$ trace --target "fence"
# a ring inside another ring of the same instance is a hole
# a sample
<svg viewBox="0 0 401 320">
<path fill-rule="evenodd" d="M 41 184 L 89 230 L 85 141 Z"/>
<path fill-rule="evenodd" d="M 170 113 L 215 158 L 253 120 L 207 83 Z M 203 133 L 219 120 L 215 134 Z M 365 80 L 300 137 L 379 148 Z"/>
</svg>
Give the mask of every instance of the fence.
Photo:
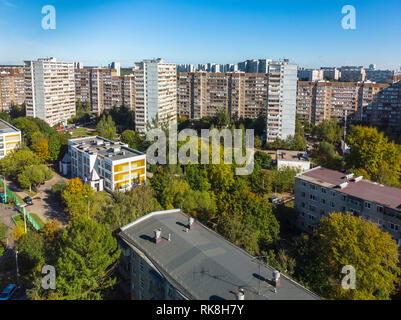
<svg viewBox="0 0 401 320">
<path fill-rule="evenodd" d="M 6 193 L 8 197 L 4 197 L 5 192 L 1 197 L 2 202 L 5 203 L 10 197 L 14 202 L 15 204 L 17 209 L 20 213 L 25 214 L 26 219 L 30 222 L 35 229 L 35 230 L 39 231 L 41 229 L 37 222 L 33 218 L 22 204 L 20 204 L 17 198 L 5 184 L 3 180 L 3 179 L 0 178 L 0 185 L 3 185 L 5 189 Z"/>
</svg>

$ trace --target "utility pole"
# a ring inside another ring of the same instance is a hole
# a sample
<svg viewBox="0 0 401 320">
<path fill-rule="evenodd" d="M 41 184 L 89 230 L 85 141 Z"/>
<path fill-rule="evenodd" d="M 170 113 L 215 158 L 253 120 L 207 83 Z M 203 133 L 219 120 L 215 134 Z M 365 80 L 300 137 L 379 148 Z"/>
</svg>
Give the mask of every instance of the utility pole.
<svg viewBox="0 0 401 320">
<path fill-rule="evenodd" d="M 344 144 L 346 139 L 347 123 L 347 110 L 345 110 L 345 114 L 344 129 L 344 139 L 343 137 L 344 142 Z"/>
</svg>

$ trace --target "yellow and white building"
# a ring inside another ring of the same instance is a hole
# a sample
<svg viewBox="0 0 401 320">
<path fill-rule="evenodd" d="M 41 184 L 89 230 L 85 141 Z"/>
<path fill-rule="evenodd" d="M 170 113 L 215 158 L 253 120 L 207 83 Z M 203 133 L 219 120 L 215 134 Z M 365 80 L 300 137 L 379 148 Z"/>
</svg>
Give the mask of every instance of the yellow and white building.
<svg viewBox="0 0 401 320">
<path fill-rule="evenodd" d="M 0 159 L 5 157 L 6 154 L 17 148 L 18 148 L 21 143 L 21 131 L 15 127 L 5 121 L 1 119 L 0 120 Z"/>
<path fill-rule="evenodd" d="M 146 183 L 146 154 L 130 148 L 125 144 L 121 142 L 116 142 L 97 136 L 79 138 L 69 140 L 68 149 L 68 153 L 60 164 L 60 171 L 64 173 L 68 172 L 73 177 L 79 177 L 87 184 L 89 184 L 97 191 L 105 190 L 109 192 L 130 190 L 134 186 Z M 64 170 L 66 166 L 70 167 L 66 170 Z"/>
</svg>

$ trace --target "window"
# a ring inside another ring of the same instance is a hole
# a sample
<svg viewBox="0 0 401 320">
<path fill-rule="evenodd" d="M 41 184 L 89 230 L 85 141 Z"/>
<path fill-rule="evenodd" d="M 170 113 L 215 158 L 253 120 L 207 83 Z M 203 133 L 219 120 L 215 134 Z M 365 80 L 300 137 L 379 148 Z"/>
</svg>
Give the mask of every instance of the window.
<svg viewBox="0 0 401 320">
<path fill-rule="evenodd" d="M 382 220 L 380 219 L 377 220 L 377 225 L 380 227 L 382 227 Z"/>
<path fill-rule="evenodd" d="M 365 205 L 364 203 L 365 208 L 370 209 L 371 209 L 371 203 L 367 201 L 365 201 Z"/>
<path fill-rule="evenodd" d="M 326 200 L 324 199 L 323 198 L 321 202 L 323 203 L 321 204 L 326 204 Z"/>
<path fill-rule="evenodd" d="M 302 192 L 302 197 L 305 198 L 306 196 L 305 192 Z"/>
<path fill-rule="evenodd" d="M 315 185 L 311 184 L 310 187 L 311 190 L 317 190 L 317 187 Z"/>
<path fill-rule="evenodd" d="M 390 230 L 394 231 L 398 231 L 400 230 L 400 226 L 396 224 L 391 223 L 390 225 L 389 223 L 389 226 Z"/>
<path fill-rule="evenodd" d="M 302 186 L 306 187 L 307 183 L 306 185 L 306 182 L 302 182 Z"/>
<path fill-rule="evenodd" d="M 377 208 L 377 212 L 383 213 L 384 212 L 384 208 L 383 207 L 378 205 Z"/>
<path fill-rule="evenodd" d="M 331 202 L 331 207 L 334 208 L 335 208 L 335 203 L 333 202 Z"/>
<path fill-rule="evenodd" d="M 317 201 L 317 197 L 315 195 L 311 194 L 310 195 L 309 199 L 313 201 Z"/>
<path fill-rule="evenodd" d="M 334 197 L 336 196 L 334 195 L 336 195 L 334 191 L 331 191 L 331 196 Z"/>
<path fill-rule="evenodd" d="M 346 202 L 344 201 L 346 201 L 346 196 L 344 194 L 342 197 L 342 201 Z"/>
<path fill-rule="evenodd" d="M 328 193 L 327 192 L 326 188 L 321 188 L 321 192 L 324 194 Z"/>
<path fill-rule="evenodd" d="M 302 201 L 301 207 L 304 208 L 306 207 L 305 203 L 303 202 Z"/>
</svg>

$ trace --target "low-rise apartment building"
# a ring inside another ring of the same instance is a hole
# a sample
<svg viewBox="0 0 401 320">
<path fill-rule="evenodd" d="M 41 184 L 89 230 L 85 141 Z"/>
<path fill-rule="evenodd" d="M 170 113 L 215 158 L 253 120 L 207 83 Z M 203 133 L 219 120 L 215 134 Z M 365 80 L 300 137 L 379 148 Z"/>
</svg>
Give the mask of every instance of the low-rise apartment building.
<svg viewBox="0 0 401 320">
<path fill-rule="evenodd" d="M 21 131 L 15 127 L 5 121 L 1 119 L 0 120 L 0 159 L 1 159 L 10 152 L 15 149 L 18 148 L 21 143 Z"/>
<path fill-rule="evenodd" d="M 289 278 L 283 275 L 269 266 L 259 261 L 242 249 L 229 242 L 197 221 L 187 216 L 178 209 L 153 212 L 121 228 L 118 237 L 118 243 L 121 250 L 119 269 L 121 276 L 120 286 L 126 297 L 135 300 L 287 300 L 312 300 L 320 298 Z"/>
<path fill-rule="evenodd" d="M 383 185 L 351 175 L 347 175 L 341 172 L 319 167 L 307 171 L 299 174 L 295 178 L 295 208 L 297 212 L 297 224 L 300 229 L 307 232 L 312 232 L 317 222 L 323 217 L 335 212 L 338 213 L 351 214 L 362 217 L 366 220 L 376 224 L 384 230 L 390 233 L 400 246 L 401 244 L 401 189 Z"/>
<path fill-rule="evenodd" d="M 62 160 L 61 168 L 65 163 L 70 164 L 70 168 L 69 172 L 71 177 L 78 177 L 86 183 L 91 185 L 97 191 L 105 190 L 109 192 L 120 191 L 126 191 L 137 185 L 146 183 L 146 155 L 128 147 L 128 145 L 121 142 L 114 142 L 98 136 L 92 136 L 83 138 L 71 139 L 68 143 L 68 155 Z"/>
</svg>

